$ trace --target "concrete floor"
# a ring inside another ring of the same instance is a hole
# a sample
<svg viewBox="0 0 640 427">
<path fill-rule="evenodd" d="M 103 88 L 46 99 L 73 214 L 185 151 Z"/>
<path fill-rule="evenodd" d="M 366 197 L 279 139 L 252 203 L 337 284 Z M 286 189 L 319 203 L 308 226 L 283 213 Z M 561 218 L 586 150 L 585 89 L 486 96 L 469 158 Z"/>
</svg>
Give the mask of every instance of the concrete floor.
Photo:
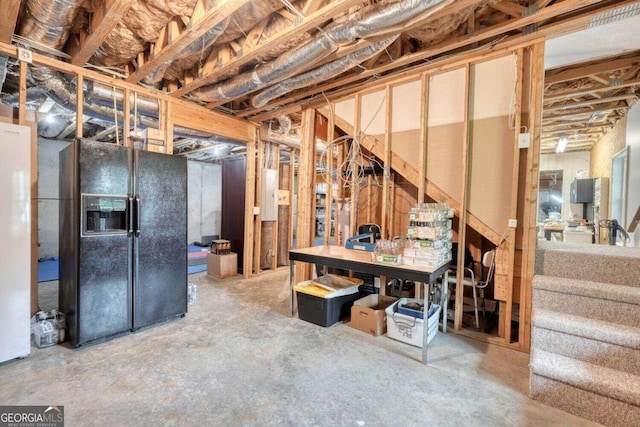
<svg viewBox="0 0 640 427">
<path fill-rule="evenodd" d="M 185 318 L 79 350 L 60 345 L 42 349 L 33 348 L 27 359 L 10 362 L 0 366 L 0 405 L 63 405 L 68 426 L 102 425 L 125 426 L 173 425 L 226 426 L 418 426 L 593 426 L 598 425 L 527 398 L 529 354 L 471 340 L 454 334 L 439 334 L 429 346 L 429 366 L 419 363 L 421 350 L 382 336 L 374 337 L 340 323 L 326 329 L 288 316 L 288 273 L 287 269 L 267 273 L 252 279 L 211 280 L 204 273 L 188 276 L 198 287 L 198 301 Z M 41 308 L 50 308 L 55 302 L 55 282 L 42 284 Z"/>
</svg>

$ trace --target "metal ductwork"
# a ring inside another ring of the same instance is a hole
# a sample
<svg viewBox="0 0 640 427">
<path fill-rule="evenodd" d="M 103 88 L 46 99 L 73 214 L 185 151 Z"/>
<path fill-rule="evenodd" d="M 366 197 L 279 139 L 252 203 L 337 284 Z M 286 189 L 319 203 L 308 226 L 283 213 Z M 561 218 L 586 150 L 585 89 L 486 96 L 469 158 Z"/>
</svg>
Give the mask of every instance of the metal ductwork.
<svg viewBox="0 0 640 427">
<path fill-rule="evenodd" d="M 42 45 L 59 49 L 63 47 L 67 39 L 74 20 L 80 7 L 80 2 L 76 0 L 27 0 L 25 8 L 26 12 L 20 28 L 20 34 L 30 40 Z"/>
<path fill-rule="evenodd" d="M 330 63 L 286 80 L 280 82 L 252 97 L 251 102 L 252 106 L 256 108 L 262 107 L 272 100 L 293 90 L 305 87 L 318 81 L 332 78 L 365 61 L 387 47 L 396 40 L 398 36 L 394 36 L 375 43 L 369 46 L 354 52 Z"/>
<path fill-rule="evenodd" d="M 296 49 L 291 50 L 274 60 L 250 72 L 246 72 L 223 82 L 203 87 L 193 92 L 194 96 L 202 100 L 212 102 L 240 96 L 296 75 L 308 69 L 343 45 L 351 43 L 359 39 L 374 36 L 378 33 L 407 21 L 444 1 L 444 0 L 403 0 L 397 3 L 381 5 L 377 4 L 362 9 L 344 21 L 330 24 L 318 33 L 315 38 Z"/>
</svg>

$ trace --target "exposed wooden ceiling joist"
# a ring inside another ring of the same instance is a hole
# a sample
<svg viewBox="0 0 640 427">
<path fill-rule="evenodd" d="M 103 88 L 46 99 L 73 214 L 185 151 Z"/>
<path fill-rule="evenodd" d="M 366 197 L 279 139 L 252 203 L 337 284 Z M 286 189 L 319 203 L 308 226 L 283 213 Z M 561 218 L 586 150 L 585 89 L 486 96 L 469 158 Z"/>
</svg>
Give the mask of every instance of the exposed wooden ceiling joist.
<svg viewBox="0 0 640 427">
<path fill-rule="evenodd" d="M 634 66 L 640 66 L 640 53 L 628 58 L 624 58 L 612 61 L 605 61 L 600 63 L 596 63 L 586 67 L 575 68 L 573 67 L 563 71 L 551 72 L 545 78 L 545 85 L 552 84 L 589 76 L 621 69 Z"/>
<path fill-rule="evenodd" d="M 544 109 L 544 116 L 546 116 L 550 113 L 561 111 L 566 111 L 578 108 L 600 104 L 613 103 L 624 100 L 632 100 L 637 99 L 637 94 L 628 94 L 624 95 L 610 97 L 606 98 L 601 98 L 585 101 L 569 103 L 553 107 L 549 107 Z"/>
<path fill-rule="evenodd" d="M 132 4 L 132 0 L 105 0 L 103 6 L 94 12 L 91 18 L 90 31 L 89 35 L 82 35 L 82 39 L 76 53 L 70 52 L 72 58 L 71 63 L 77 66 L 83 66 L 97 50 L 107 36 L 130 8 Z"/>
<path fill-rule="evenodd" d="M 2 8 L 4 11 L 0 16 L 0 41 L 6 43 L 10 43 L 16 27 L 16 23 L 20 7 L 21 0 L 8 0 L 2 2 Z"/>
<path fill-rule="evenodd" d="M 168 61 L 182 50 L 189 46 L 203 36 L 209 30 L 230 16 L 241 7 L 250 1 L 248 0 L 223 0 L 213 8 L 206 12 L 204 16 L 192 18 L 188 25 L 189 29 L 178 36 L 176 40 L 170 43 L 163 49 L 155 53 L 153 58 L 138 69 L 126 79 L 130 82 L 137 82 L 141 80 L 166 61 Z"/>
</svg>

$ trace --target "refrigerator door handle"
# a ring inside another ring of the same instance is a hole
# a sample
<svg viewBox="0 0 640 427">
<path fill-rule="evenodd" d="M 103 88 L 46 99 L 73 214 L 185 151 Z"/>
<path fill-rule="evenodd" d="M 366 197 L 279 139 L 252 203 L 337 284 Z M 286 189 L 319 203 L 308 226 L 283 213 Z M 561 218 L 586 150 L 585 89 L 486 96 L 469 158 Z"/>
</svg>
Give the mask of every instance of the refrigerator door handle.
<svg viewBox="0 0 640 427">
<path fill-rule="evenodd" d="M 141 215 L 140 210 L 140 199 L 139 195 L 135 195 L 135 204 L 136 202 L 135 209 L 135 237 L 139 237 L 140 233 L 140 225 L 141 221 L 140 219 Z"/>
<path fill-rule="evenodd" d="M 133 228 L 134 221 L 133 202 L 133 197 L 129 196 L 128 199 L 128 204 L 127 209 L 128 213 L 127 220 L 127 229 L 128 235 L 132 235 L 134 231 Z"/>
</svg>

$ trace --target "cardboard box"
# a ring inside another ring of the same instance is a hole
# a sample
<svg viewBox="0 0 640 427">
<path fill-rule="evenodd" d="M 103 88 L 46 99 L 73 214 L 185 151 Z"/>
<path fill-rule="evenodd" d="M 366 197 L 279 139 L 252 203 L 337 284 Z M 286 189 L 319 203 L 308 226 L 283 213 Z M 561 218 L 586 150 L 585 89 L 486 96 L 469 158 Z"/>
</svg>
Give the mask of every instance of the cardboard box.
<svg viewBox="0 0 640 427">
<path fill-rule="evenodd" d="M 207 274 L 213 277 L 221 279 L 237 275 L 237 253 L 219 254 L 207 253 Z"/>
<path fill-rule="evenodd" d="M 371 294 L 354 302 L 354 304 L 351 308 L 351 318 L 350 325 L 354 328 L 366 332 L 375 336 L 381 335 L 386 332 L 386 324 L 385 309 L 396 301 L 396 298 L 375 294 Z"/>
</svg>

